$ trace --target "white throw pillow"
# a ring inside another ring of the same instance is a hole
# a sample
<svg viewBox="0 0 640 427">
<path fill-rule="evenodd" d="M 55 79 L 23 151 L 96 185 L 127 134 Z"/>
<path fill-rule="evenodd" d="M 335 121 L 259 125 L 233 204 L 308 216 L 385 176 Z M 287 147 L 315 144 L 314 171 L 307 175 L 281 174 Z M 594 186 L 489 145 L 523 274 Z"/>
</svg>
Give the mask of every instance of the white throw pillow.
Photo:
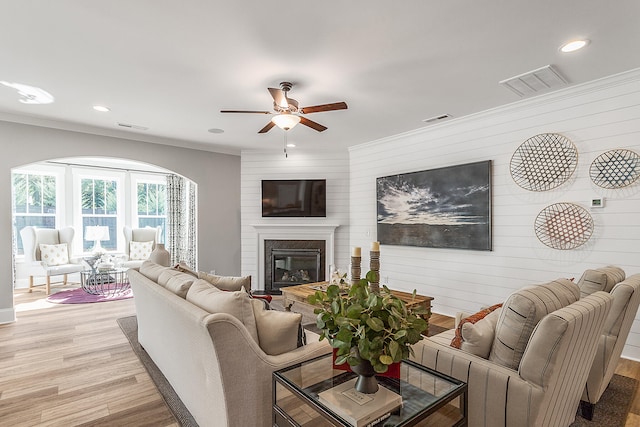
<svg viewBox="0 0 640 427">
<path fill-rule="evenodd" d="M 467 322 L 462 325 L 461 330 L 462 340 L 460 349 L 465 351 L 487 359 L 489 356 L 493 341 L 497 322 L 502 308 L 498 308 L 477 322 L 473 323 Z"/>
<path fill-rule="evenodd" d="M 69 262 L 68 248 L 66 243 L 60 244 L 39 244 L 41 255 L 41 261 L 45 262 L 49 266 L 54 266 L 68 264 Z"/>
<path fill-rule="evenodd" d="M 300 331 L 302 319 L 302 313 L 286 312 L 265 309 L 262 301 L 255 299 L 252 300 L 259 342 L 260 347 L 266 353 L 270 355 L 279 355 L 296 349 L 298 345 L 298 336 Z"/>
<path fill-rule="evenodd" d="M 149 257 L 153 249 L 153 241 L 144 242 L 140 242 L 130 241 L 129 256 L 130 260 L 147 260 Z"/>
<path fill-rule="evenodd" d="M 202 279 L 198 279 L 192 284 L 187 293 L 186 300 L 210 313 L 226 313 L 231 315 L 238 319 L 247 329 L 250 335 L 254 338 L 255 342 L 259 344 L 255 318 L 250 295 L 244 290 L 233 292 L 223 291 L 219 289 Z"/>
</svg>

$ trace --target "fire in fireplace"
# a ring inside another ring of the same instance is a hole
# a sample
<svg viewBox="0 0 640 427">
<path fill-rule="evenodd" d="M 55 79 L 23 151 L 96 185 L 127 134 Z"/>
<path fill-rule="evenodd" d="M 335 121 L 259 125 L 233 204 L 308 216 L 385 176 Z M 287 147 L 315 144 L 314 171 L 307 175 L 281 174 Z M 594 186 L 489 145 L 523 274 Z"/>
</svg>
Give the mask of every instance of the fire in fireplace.
<svg viewBox="0 0 640 427">
<path fill-rule="evenodd" d="M 279 294 L 281 287 L 325 281 L 324 266 L 325 241 L 295 240 L 265 240 L 265 290 L 269 293 Z"/>
</svg>

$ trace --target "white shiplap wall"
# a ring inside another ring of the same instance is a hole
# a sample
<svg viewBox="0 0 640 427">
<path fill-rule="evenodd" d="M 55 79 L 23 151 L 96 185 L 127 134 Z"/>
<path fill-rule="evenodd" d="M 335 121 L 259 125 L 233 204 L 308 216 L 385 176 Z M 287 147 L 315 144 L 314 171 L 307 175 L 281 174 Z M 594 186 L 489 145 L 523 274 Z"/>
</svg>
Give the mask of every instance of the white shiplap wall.
<svg viewBox="0 0 640 427">
<path fill-rule="evenodd" d="M 640 152 L 640 68 L 597 81 L 427 128 L 417 131 L 353 147 L 350 152 L 350 245 L 368 248 L 376 233 L 376 202 L 375 183 L 377 177 L 492 159 L 493 252 L 390 246 L 381 247 L 381 275 L 392 288 L 411 290 L 434 297 L 433 312 L 451 315 L 458 311 L 477 311 L 480 307 L 502 301 L 513 291 L 526 285 L 545 282 L 560 277 L 579 278 L 585 269 L 612 264 L 622 267 L 628 275 L 640 273 L 640 181 L 623 190 L 604 190 L 594 185 L 589 178 L 589 166 L 598 155 L 610 149 L 625 148 Z M 573 141 L 579 152 L 578 167 L 570 180 L 558 188 L 545 192 L 530 192 L 517 186 L 511 178 L 509 164 L 514 151 L 528 138 L 541 133 L 561 133 Z M 550 203 L 573 202 L 589 209 L 589 201 L 596 196 L 606 197 L 604 209 L 591 209 L 596 231 L 588 243 L 574 250 L 562 251 L 545 247 L 535 236 L 533 225 L 536 215 Z M 623 354 L 626 358 L 640 359 L 640 322 L 637 316 Z M 363 270 L 368 261 L 363 252 Z"/>
<path fill-rule="evenodd" d="M 301 153 L 295 150 L 290 150 L 287 159 L 282 152 L 257 152 L 251 151 L 243 152 L 241 156 L 241 247 L 242 254 L 241 267 L 243 275 L 252 275 L 253 289 L 263 289 L 265 283 L 258 283 L 258 239 L 256 229 L 252 226 L 257 224 L 336 225 L 334 240 L 334 259 L 337 266 L 345 268 L 348 262 L 349 252 L 349 164 L 347 151 L 336 153 L 327 152 Z M 327 218 L 261 218 L 261 179 L 327 179 Z"/>
</svg>

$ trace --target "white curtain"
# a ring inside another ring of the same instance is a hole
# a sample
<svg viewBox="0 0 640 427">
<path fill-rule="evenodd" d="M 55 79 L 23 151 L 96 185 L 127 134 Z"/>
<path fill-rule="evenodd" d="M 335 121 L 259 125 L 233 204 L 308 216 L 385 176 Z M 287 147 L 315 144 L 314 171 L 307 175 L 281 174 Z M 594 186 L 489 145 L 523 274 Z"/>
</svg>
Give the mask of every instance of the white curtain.
<svg viewBox="0 0 640 427">
<path fill-rule="evenodd" d="M 197 270 L 197 237 L 196 204 L 196 184 L 182 177 L 173 174 L 167 176 L 167 224 L 166 249 L 171 253 L 171 265 L 175 265 L 179 262 L 184 262 L 193 268 Z"/>
</svg>

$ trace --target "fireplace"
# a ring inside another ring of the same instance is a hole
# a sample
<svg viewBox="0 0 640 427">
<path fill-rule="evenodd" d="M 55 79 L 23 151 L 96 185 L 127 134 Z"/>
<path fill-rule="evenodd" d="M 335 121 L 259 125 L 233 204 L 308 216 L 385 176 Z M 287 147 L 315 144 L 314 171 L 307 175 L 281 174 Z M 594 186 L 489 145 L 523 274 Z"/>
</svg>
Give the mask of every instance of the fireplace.
<svg viewBox="0 0 640 427">
<path fill-rule="evenodd" d="M 325 250 L 326 242 L 322 240 L 265 240 L 264 247 L 265 260 L 264 264 L 265 292 L 273 294 L 279 294 L 282 287 L 325 281 Z"/>
</svg>

